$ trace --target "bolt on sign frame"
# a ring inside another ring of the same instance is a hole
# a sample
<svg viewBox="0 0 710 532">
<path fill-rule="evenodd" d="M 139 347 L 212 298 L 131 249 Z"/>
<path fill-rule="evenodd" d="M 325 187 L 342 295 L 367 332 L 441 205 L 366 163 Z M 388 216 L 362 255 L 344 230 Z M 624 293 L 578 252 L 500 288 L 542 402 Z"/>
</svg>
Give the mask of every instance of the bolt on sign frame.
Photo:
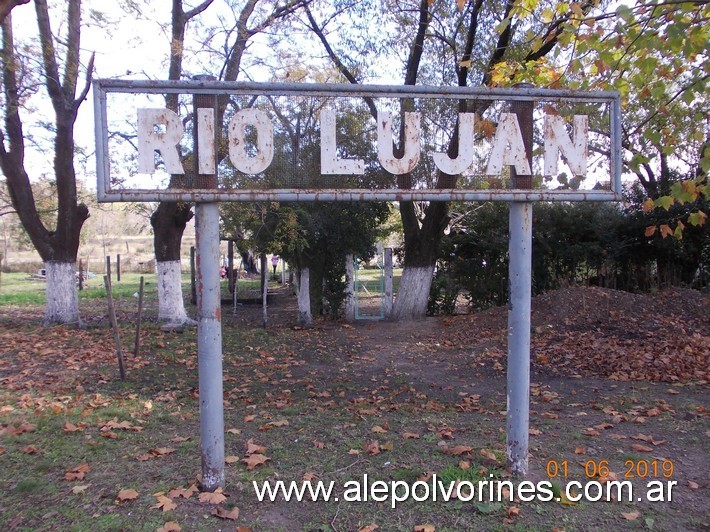
<svg viewBox="0 0 710 532">
<path fill-rule="evenodd" d="M 222 404 L 222 356 L 219 287 L 219 201 L 502 201 L 510 203 L 510 305 L 508 335 L 508 385 L 507 460 L 512 472 L 526 475 L 528 462 L 532 201 L 613 201 L 621 198 L 621 114 L 619 93 L 539 89 L 528 86 L 502 89 L 412 86 L 379 86 L 273 83 L 226 83 L 203 78 L 187 81 L 96 80 L 93 84 L 97 164 L 97 195 L 100 202 L 141 201 L 195 201 L 198 262 L 198 342 L 203 489 L 212 490 L 224 483 L 224 428 Z"/>
</svg>

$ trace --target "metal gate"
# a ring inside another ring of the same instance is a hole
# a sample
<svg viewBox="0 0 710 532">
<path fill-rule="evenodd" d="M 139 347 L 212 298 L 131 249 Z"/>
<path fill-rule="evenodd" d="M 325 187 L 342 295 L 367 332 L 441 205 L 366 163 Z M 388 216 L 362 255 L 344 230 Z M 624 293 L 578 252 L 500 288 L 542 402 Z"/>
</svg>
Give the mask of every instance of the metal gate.
<svg viewBox="0 0 710 532">
<path fill-rule="evenodd" d="M 356 320 L 381 320 L 385 318 L 384 305 L 385 301 L 384 296 L 384 266 L 381 254 L 376 256 L 376 261 L 373 268 L 363 268 L 358 258 L 354 257 L 354 311 Z"/>
</svg>

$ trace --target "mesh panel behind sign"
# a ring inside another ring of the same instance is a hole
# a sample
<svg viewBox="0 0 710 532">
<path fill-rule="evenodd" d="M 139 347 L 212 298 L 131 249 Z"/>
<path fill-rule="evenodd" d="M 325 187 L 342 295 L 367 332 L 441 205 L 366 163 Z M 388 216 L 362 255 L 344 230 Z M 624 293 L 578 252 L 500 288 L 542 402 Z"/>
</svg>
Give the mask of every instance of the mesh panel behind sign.
<svg viewBox="0 0 710 532">
<path fill-rule="evenodd" d="M 276 199 L 470 199 L 499 196 L 510 200 L 510 191 L 523 191 L 560 199 L 586 193 L 610 197 L 616 194 L 615 99 L 611 96 L 593 98 L 543 91 L 497 94 L 492 91 L 463 91 L 445 95 L 422 93 L 389 93 L 385 87 L 355 90 L 349 86 L 323 90 L 323 86 L 233 85 L 226 87 L 215 82 L 173 84 L 98 81 L 96 85 L 98 110 L 97 137 L 100 200 L 212 199 L 221 200 Z"/>
</svg>

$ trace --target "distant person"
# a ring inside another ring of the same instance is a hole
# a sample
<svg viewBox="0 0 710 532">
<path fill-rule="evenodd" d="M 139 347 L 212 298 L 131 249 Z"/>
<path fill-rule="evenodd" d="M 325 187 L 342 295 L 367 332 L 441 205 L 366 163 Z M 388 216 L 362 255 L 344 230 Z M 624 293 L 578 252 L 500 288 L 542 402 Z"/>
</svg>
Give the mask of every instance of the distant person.
<svg viewBox="0 0 710 532">
<path fill-rule="evenodd" d="M 271 262 L 273 270 L 273 277 L 275 278 L 276 276 L 276 272 L 278 264 L 280 259 L 278 255 L 273 255 L 271 259 Z"/>
</svg>

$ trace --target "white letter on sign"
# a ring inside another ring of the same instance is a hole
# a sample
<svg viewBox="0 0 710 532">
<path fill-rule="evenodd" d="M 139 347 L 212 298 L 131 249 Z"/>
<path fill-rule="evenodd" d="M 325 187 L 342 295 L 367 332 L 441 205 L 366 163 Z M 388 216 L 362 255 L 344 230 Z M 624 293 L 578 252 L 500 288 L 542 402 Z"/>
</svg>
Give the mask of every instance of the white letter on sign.
<svg viewBox="0 0 710 532">
<path fill-rule="evenodd" d="M 409 173 L 417 166 L 420 156 L 420 113 L 411 112 L 405 112 L 404 127 L 404 156 L 400 159 L 396 159 L 393 154 L 392 129 L 392 113 L 383 111 L 378 113 L 378 159 L 385 170 L 396 175 Z"/>
<path fill-rule="evenodd" d="M 514 166 L 518 175 L 531 175 L 531 171 L 529 163 L 527 159 L 521 131 L 516 115 L 512 113 L 502 113 L 496 131 L 493 141 L 493 146 L 490 155 L 486 170 L 486 175 L 499 175 L 504 165 L 510 165 Z"/>
<path fill-rule="evenodd" d="M 266 170 L 272 161 L 274 153 L 273 140 L 273 125 L 269 118 L 264 112 L 257 109 L 245 109 L 236 113 L 229 123 L 229 158 L 236 169 L 248 174 L 256 174 Z M 247 153 L 247 148 L 244 137 L 245 126 L 253 126 L 256 130 L 256 155 L 250 157 Z"/>
<path fill-rule="evenodd" d="M 474 156 L 473 145 L 475 118 L 475 113 L 459 113 L 458 142 L 458 155 L 456 159 L 452 159 L 445 153 L 432 153 L 434 162 L 437 168 L 444 173 L 450 175 L 457 175 L 462 173 L 472 164 Z"/>
<path fill-rule="evenodd" d="M 210 108 L 197 108 L 198 148 L 198 174 L 215 174 L 215 135 L 214 110 Z"/>
<path fill-rule="evenodd" d="M 320 112 L 321 132 L 321 171 L 322 175 L 347 174 L 359 175 L 364 174 L 364 161 L 361 159 L 340 159 L 337 155 L 336 128 L 336 116 L 334 111 L 325 109 Z"/>
<path fill-rule="evenodd" d="M 184 129 L 178 115 L 169 109 L 145 108 L 137 110 L 138 160 L 138 172 L 151 174 L 155 172 L 155 151 L 159 151 L 164 163 L 166 172 L 173 174 L 184 174 L 184 170 L 180 161 L 177 147 L 184 132 Z M 165 127 L 164 133 L 155 131 L 155 125 L 161 125 Z"/>
<path fill-rule="evenodd" d="M 557 175 L 558 169 L 558 157 L 560 153 L 575 176 L 586 176 L 587 171 L 588 143 L 588 117 L 584 115 L 575 115 L 573 125 L 573 141 L 568 135 L 562 117 L 555 115 L 545 115 L 544 176 Z"/>
</svg>

